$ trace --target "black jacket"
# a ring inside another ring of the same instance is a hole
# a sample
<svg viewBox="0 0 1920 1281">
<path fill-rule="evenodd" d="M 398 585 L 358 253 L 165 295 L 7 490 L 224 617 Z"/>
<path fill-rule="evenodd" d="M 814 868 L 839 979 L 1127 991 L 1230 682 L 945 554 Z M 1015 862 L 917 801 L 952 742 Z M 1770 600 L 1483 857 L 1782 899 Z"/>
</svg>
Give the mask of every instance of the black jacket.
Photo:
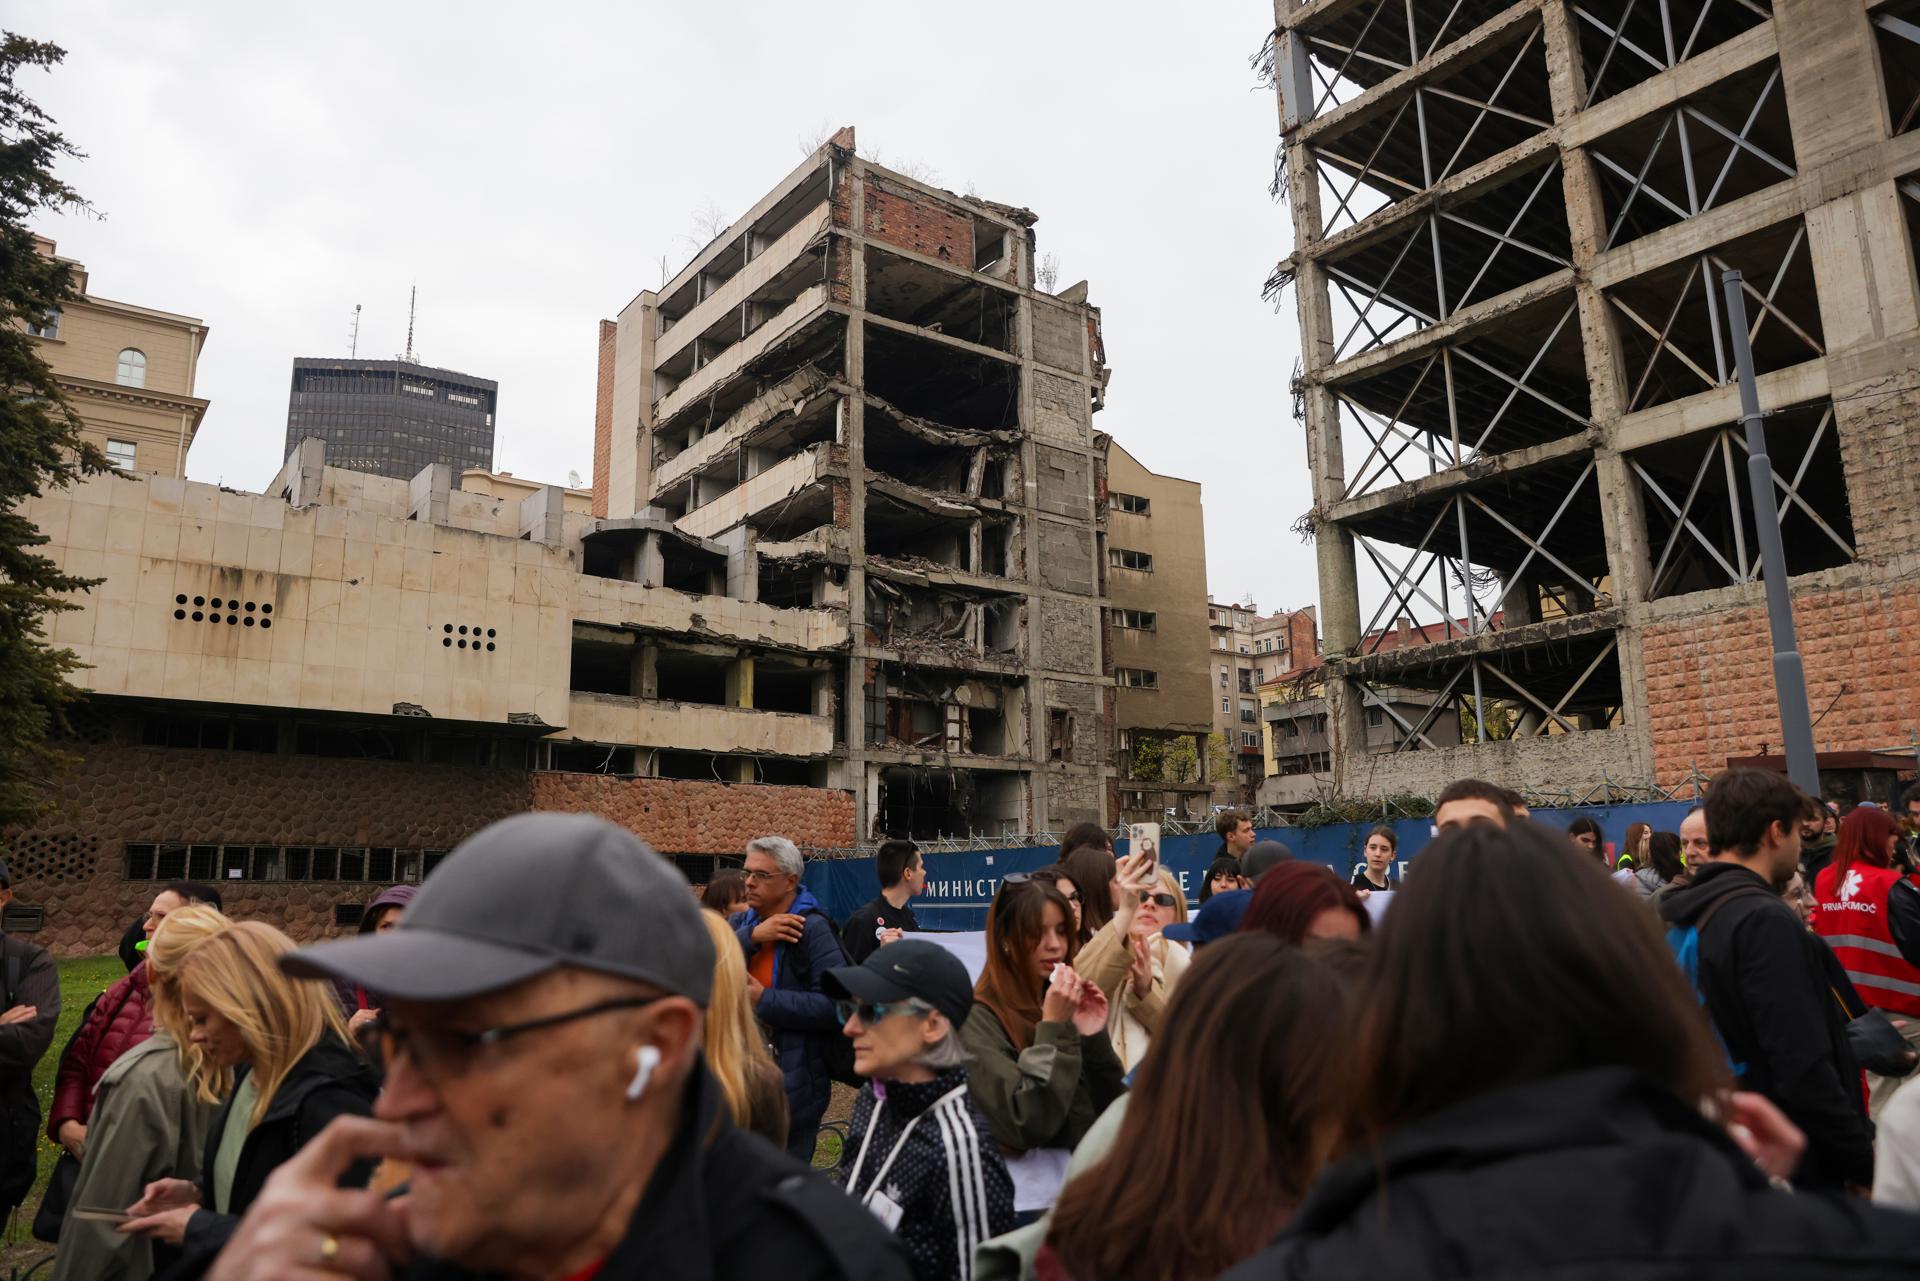
<svg viewBox="0 0 1920 1281">
<path fill-rule="evenodd" d="M 0 1216 L 22 1203 L 35 1181 L 41 1117 L 40 1102 L 31 1078 L 51 1044 L 61 1010 L 60 984 L 55 963 L 46 950 L 21 938 L 0 934 L 0 1012 L 21 1004 L 37 1008 L 33 1019 L 0 1027 Z"/>
<path fill-rule="evenodd" d="M 178 1261 L 163 1274 L 166 1281 L 178 1281 L 202 1275 L 237 1227 L 241 1216 L 261 1191 L 268 1177 L 340 1114 L 370 1115 L 381 1084 L 375 1071 L 364 1059 L 340 1042 L 326 1037 L 298 1061 L 281 1083 L 260 1122 L 247 1134 L 236 1166 L 230 1201 L 224 1213 L 213 1211 L 213 1170 L 222 1135 L 231 1118 L 232 1096 L 224 1102 L 209 1126 L 201 1166 L 201 1206 L 189 1221 Z M 342 1181 L 342 1186 L 364 1186 L 373 1171 L 370 1162 L 356 1165 Z"/>
<path fill-rule="evenodd" d="M 1012 1230 L 1016 1225 L 1011 1178 L 985 1118 L 965 1089 L 969 1075 L 964 1067 L 945 1070 L 928 1083 L 867 1082 L 856 1099 L 841 1168 L 846 1172 L 846 1190 L 858 1203 L 869 1204 L 877 1191 L 902 1212 L 895 1231 L 909 1253 L 917 1281 L 947 1281 L 970 1276 L 974 1250 L 982 1241 Z M 882 1083 L 886 1098 L 877 1098 Z"/>
<path fill-rule="evenodd" d="M 849 916 L 840 933 L 841 946 L 847 965 L 861 965 L 880 946 L 876 934 L 882 928 L 897 928 L 907 932 L 918 932 L 920 928 L 910 906 L 895 908 L 883 895 L 857 909 Z"/>
<path fill-rule="evenodd" d="M 1376 1152 L 1357 1153 L 1327 1170 L 1274 1246 L 1226 1274 L 1222 1281 L 1340 1281 L 1350 1278 L 1550 1278 L 1554 1281 L 1795 1281 L 1911 1277 L 1920 1256 L 1920 1217 L 1876 1207 L 1856 1198 L 1777 1191 L 1722 1133 L 1671 1094 L 1623 1068 L 1598 1068 L 1489 1093 L 1453 1106 L 1387 1137 Z"/>
<path fill-rule="evenodd" d="M 717 1083 L 702 1067 L 689 1087 L 680 1129 L 653 1176 L 623 1240 L 608 1259 L 595 1281 L 911 1281 L 903 1248 L 871 1214 L 830 1183 L 757 1136 L 735 1128 L 722 1111 Z M 486 1277 L 446 1263 L 422 1260 L 404 1274 L 406 1281 L 487 1281 Z"/>
<path fill-rule="evenodd" d="M 1670 926 L 1695 923 L 1709 904 L 1730 893 L 1741 894 L 1715 913 L 1699 940 L 1699 983 L 1708 1011 L 1734 1063 L 1747 1065 L 1740 1084 L 1773 1100 L 1806 1134 L 1809 1146 L 1795 1182 L 1810 1185 L 1872 1185 L 1873 1130 L 1866 1114 L 1859 1072 L 1845 1037 L 1847 1015 L 1829 982 L 1824 943 L 1806 929 L 1798 914 L 1771 892 L 1747 893 L 1752 887 L 1767 888 L 1760 876 L 1737 864 L 1716 861 L 1700 869 L 1691 885 L 1674 890 L 1660 902 L 1660 914 Z"/>
</svg>

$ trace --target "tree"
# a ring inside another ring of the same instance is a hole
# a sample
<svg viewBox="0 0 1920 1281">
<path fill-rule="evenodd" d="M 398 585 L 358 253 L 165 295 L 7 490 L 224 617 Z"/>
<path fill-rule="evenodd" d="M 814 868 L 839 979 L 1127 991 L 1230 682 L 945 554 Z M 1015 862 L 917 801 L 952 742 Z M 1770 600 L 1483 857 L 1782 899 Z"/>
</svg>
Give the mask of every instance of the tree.
<svg viewBox="0 0 1920 1281">
<path fill-rule="evenodd" d="M 1207 743 L 1208 780 L 1217 783 L 1235 780 L 1234 760 L 1231 742 L 1227 734 L 1216 732 L 1209 735 Z"/>
<path fill-rule="evenodd" d="M 108 467 L 103 454 L 80 438 L 80 423 L 24 326 L 43 323 L 75 295 L 71 267 L 37 252 L 26 219 L 38 210 L 87 210 L 87 204 L 52 171 L 60 159 L 82 157 L 16 82 L 23 68 L 50 68 L 65 57 L 61 48 L 7 32 L 0 35 L 0 389 L 0 606 L 0 828 L 30 822 L 42 809 L 40 783 L 67 758 L 47 746 L 51 735 L 67 730 L 66 709 L 82 695 L 65 677 L 83 666 L 73 651 L 48 644 L 43 625 L 49 614 L 78 607 L 63 595 L 89 589 L 101 580 L 72 577 L 36 549 L 50 541 L 17 510 L 23 501 Z"/>
<path fill-rule="evenodd" d="M 1192 736 L 1182 735 L 1169 741 L 1165 752 L 1166 772 L 1165 777 L 1167 781 L 1183 784 L 1198 782 L 1200 770 L 1199 754 Z"/>
</svg>

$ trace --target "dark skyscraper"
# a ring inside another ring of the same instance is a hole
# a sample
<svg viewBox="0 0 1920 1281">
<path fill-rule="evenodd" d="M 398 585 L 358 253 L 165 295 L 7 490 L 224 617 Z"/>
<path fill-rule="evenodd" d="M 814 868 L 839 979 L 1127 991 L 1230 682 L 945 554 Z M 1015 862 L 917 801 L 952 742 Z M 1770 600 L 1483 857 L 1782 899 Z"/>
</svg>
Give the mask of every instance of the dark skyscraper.
<svg viewBox="0 0 1920 1281">
<path fill-rule="evenodd" d="M 429 464 L 443 462 L 452 465 L 456 479 L 467 468 L 492 470 L 497 382 L 401 360 L 298 358 L 294 360 L 284 458 L 306 436 L 326 440 L 328 465 L 408 480 Z"/>
</svg>

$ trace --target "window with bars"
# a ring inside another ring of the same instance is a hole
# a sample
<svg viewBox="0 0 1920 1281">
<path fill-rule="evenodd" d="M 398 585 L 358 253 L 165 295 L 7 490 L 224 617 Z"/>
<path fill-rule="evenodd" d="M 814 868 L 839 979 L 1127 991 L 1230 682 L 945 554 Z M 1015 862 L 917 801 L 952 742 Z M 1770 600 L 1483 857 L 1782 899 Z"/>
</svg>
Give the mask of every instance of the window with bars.
<svg viewBox="0 0 1920 1281">
<path fill-rule="evenodd" d="M 310 882 L 419 883 L 437 867 L 448 851 L 382 847 L 294 846 L 246 844 L 194 844 L 175 842 L 128 842 L 124 854 L 124 877 L 131 881 L 191 880 L 212 883 L 237 880 Z"/>
</svg>

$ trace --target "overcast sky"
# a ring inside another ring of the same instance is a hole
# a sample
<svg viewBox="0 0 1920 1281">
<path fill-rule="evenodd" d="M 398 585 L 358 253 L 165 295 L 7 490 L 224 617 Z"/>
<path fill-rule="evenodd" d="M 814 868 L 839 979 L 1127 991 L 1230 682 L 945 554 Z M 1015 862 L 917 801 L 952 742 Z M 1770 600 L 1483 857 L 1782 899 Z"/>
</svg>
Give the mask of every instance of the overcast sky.
<svg viewBox="0 0 1920 1281">
<path fill-rule="evenodd" d="M 65 174 L 105 216 L 44 218 L 38 227 L 88 267 L 97 295 L 202 317 L 211 327 L 196 390 L 212 403 L 187 465 L 192 478 L 260 489 L 281 464 L 292 357 L 346 355 L 353 307 L 361 303 L 360 355 L 390 357 L 404 347 L 409 285 L 420 287 L 415 349 L 424 360 L 500 382 L 496 467 L 548 482 L 590 473 L 597 323 L 692 256 L 694 213 L 711 205 L 737 218 L 835 125 L 854 124 L 862 152 L 948 187 L 1036 210 L 1040 253 L 1058 255 L 1061 287 L 1085 277 L 1102 312 L 1113 385 L 1097 424 L 1153 469 L 1203 482 L 1210 591 L 1219 600 L 1253 596 L 1264 611 L 1315 600 L 1312 551 L 1287 529 L 1310 504 L 1304 441 L 1286 412 L 1297 343 L 1290 297 L 1284 316 L 1260 300 L 1260 286 L 1291 240 L 1288 213 L 1266 195 L 1277 137 L 1273 94 L 1257 89 L 1247 63 L 1271 24 L 1266 0 L 1198 4 L 981 0 L 959 7 L 831 0 L 508 4 L 478 3 L 132 5 L 94 0 L 11 0 L 6 26 L 68 49 L 65 65 L 23 83 L 88 157 Z"/>
</svg>

